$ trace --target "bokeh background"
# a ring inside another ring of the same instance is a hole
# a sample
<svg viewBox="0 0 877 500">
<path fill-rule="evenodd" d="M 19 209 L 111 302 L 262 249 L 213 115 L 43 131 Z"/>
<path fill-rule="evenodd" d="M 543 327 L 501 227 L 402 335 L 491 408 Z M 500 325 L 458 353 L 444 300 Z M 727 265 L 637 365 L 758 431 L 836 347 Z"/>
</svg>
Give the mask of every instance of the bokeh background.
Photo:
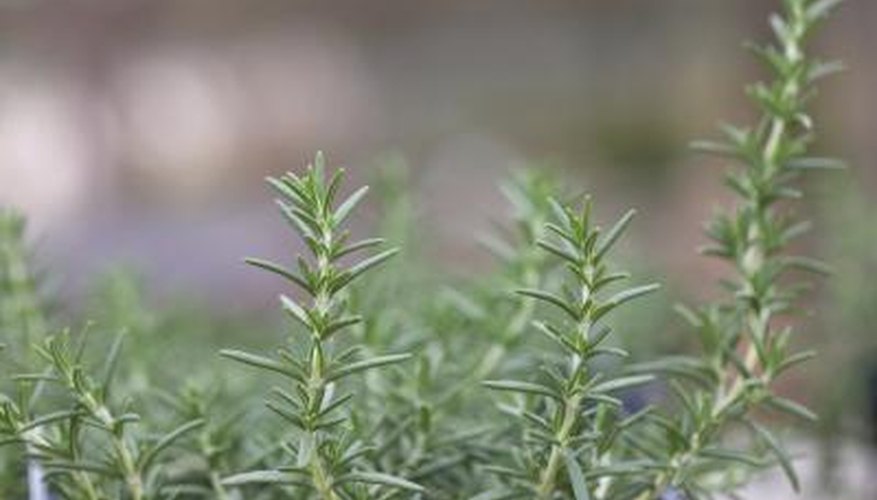
<svg viewBox="0 0 877 500">
<path fill-rule="evenodd" d="M 42 265 L 51 270 L 62 302 L 79 302 L 101 273 L 122 262 L 143 276 L 144 288 L 158 303 L 183 296 L 204 308 L 247 313 L 273 307 L 276 282 L 239 264 L 243 254 L 282 258 L 296 250 L 274 211 L 262 177 L 302 167 L 318 148 L 326 151 L 331 164 L 345 166 L 357 182 L 367 182 L 381 164 L 405 162 L 423 248 L 436 266 L 458 276 L 489 269 L 492 262 L 473 237 L 506 211 L 495 184 L 511 169 L 527 165 L 556 169 L 573 191 L 593 192 L 602 213 L 611 216 L 632 205 L 641 212 L 626 250 L 642 269 L 668 285 L 672 299 L 708 297 L 722 269 L 693 252 L 702 241 L 701 223 L 726 196 L 719 181 L 720 163 L 688 153 L 688 140 L 712 135 L 719 120 L 745 122 L 753 117 L 741 84 L 764 77 L 761 67 L 742 48 L 741 41 L 767 39 L 766 13 L 778 3 L 759 0 L 402 1 L 398 0 L 307 2 L 268 0 L 107 0 L 69 1 L 3 0 L 0 4 L 0 204 L 17 206 L 29 214 Z M 843 59 L 851 70 L 823 86 L 814 104 L 821 154 L 843 157 L 852 166 L 847 172 L 814 177 L 807 186 L 812 195 L 802 210 L 818 222 L 807 251 L 833 263 L 837 277 L 817 287 L 809 308 L 815 312 L 802 336 L 819 345 L 824 357 L 789 388 L 818 408 L 825 417 L 803 449 L 810 452 L 812 481 L 868 492 L 866 476 L 877 467 L 868 435 L 877 376 L 877 289 L 870 280 L 877 267 L 877 169 L 877 57 L 877 1 L 850 0 L 813 43 L 816 52 Z M 637 341 L 656 349 L 673 349 L 677 331 L 652 331 Z M 760 488 L 757 498 L 782 498 L 782 484 L 776 493 Z"/>
</svg>

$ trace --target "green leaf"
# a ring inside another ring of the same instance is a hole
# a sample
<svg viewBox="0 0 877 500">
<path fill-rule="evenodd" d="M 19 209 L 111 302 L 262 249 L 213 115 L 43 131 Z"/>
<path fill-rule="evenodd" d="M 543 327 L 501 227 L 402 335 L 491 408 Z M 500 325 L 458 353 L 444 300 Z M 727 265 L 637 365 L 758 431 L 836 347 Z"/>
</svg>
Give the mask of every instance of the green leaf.
<svg viewBox="0 0 877 500">
<path fill-rule="evenodd" d="M 660 289 L 660 284 L 651 284 L 633 288 L 619 292 L 612 296 L 596 308 L 592 320 L 596 321 L 609 312 L 619 306 L 627 302 Z"/>
<path fill-rule="evenodd" d="M 317 235 L 311 227 L 302 220 L 295 212 L 294 208 L 283 202 L 278 200 L 277 204 L 281 211 L 281 213 L 284 217 L 302 237 L 316 239 Z"/>
<path fill-rule="evenodd" d="M 555 217 L 560 223 L 563 230 L 563 234 L 570 235 L 572 231 L 572 219 L 570 216 L 569 212 L 558 200 L 553 197 L 549 197 L 548 201 L 549 205 Z"/>
<path fill-rule="evenodd" d="M 659 470 L 665 467 L 653 461 L 649 460 L 630 460 L 603 467 L 599 467 L 592 470 L 585 474 L 586 478 L 591 479 L 597 479 L 607 477 L 633 475 L 641 476 L 646 470 Z"/>
<path fill-rule="evenodd" d="M 602 258 L 620 237 L 635 215 L 637 211 L 631 209 L 622 216 L 602 239 L 597 248 L 596 255 L 598 259 Z"/>
<path fill-rule="evenodd" d="M 64 470 L 71 471 L 80 471 L 98 474 L 113 478 L 121 476 L 117 470 L 110 468 L 103 464 L 90 462 L 80 461 L 76 462 L 64 460 L 49 460 L 42 463 L 48 471 Z"/>
<path fill-rule="evenodd" d="M 380 238 L 372 238 L 370 239 L 362 240 L 344 247 L 340 249 L 334 254 L 333 258 L 338 259 L 344 256 L 380 245 L 384 243 L 386 239 Z"/>
<path fill-rule="evenodd" d="M 658 290 L 662 287 L 658 283 L 641 286 L 622 291 L 612 296 L 607 302 L 616 306 Z"/>
<path fill-rule="evenodd" d="M 342 289 L 359 276 L 368 270 L 380 264 L 396 255 L 400 250 L 395 248 L 387 250 L 356 264 L 343 272 L 335 283 L 333 283 L 332 290 L 333 293 Z"/>
<path fill-rule="evenodd" d="M 4 438 L 0 439 L 0 448 L 10 445 L 14 445 L 27 444 L 27 440 L 17 437 L 10 437 L 8 438 Z"/>
<path fill-rule="evenodd" d="M 227 358 L 255 367 L 264 369 L 278 373 L 293 378 L 299 378 L 288 367 L 280 362 L 273 359 L 260 356 L 238 350 L 226 349 L 220 350 L 220 355 Z"/>
<path fill-rule="evenodd" d="M 778 460 L 781 467 L 788 479 L 792 487 L 796 493 L 800 493 L 800 482 L 796 472 L 786 452 L 780 443 L 772 433 L 759 424 L 750 419 L 746 421 L 756 432 L 772 451 Z"/>
<path fill-rule="evenodd" d="M 301 478 L 292 473 L 286 473 L 275 470 L 259 470 L 238 474 L 222 479 L 221 483 L 225 486 L 241 486 L 249 484 L 288 484 L 292 485 L 299 484 L 303 484 Z"/>
<path fill-rule="evenodd" d="M 336 225 L 340 225 L 349 215 L 356 206 L 368 192 L 369 188 L 368 186 L 363 186 L 346 199 L 335 211 L 333 215 L 333 223 Z"/>
<path fill-rule="evenodd" d="M 104 398 L 108 398 L 111 384 L 118 364 L 119 355 L 121 351 L 125 335 L 124 331 L 116 336 L 108 352 L 104 365 L 101 389 Z"/>
<path fill-rule="evenodd" d="M 773 370 L 773 374 L 774 378 L 791 368 L 799 364 L 810 360 L 816 357 L 816 351 L 810 350 L 807 351 L 799 352 L 787 358 L 778 364 Z"/>
<path fill-rule="evenodd" d="M 158 456 L 158 455 L 171 446 L 178 440 L 188 433 L 204 426 L 206 422 L 204 419 L 196 419 L 182 425 L 168 433 L 163 437 L 153 446 L 140 457 L 138 469 L 142 472 L 148 472 L 152 464 Z"/>
<path fill-rule="evenodd" d="M 535 243 L 541 248 L 553 254 L 558 257 L 575 265 L 579 265 L 580 261 L 579 257 L 572 253 L 546 240 L 539 240 Z"/>
<path fill-rule="evenodd" d="M 419 492 L 427 491 L 420 485 L 405 479 L 395 476 L 387 474 L 374 472 L 353 472 L 338 477 L 336 483 L 340 485 L 348 482 L 372 484 L 380 485 L 412 491 Z"/>
<path fill-rule="evenodd" d="M 831 158 L 814 158 L 798 158 L 790 160 L 786 163 L 786 167 L 793 169 L 806 170 L 843 170 L 847 168 L 846 163 L 840 160 Z"/>
<path fill-rule="evenodd" d="M 352 399 L 353 395 L 351 394 L 347 394 L 337 398 L 333 401 L 326 405 L 322 408 L 317 416 L 318 418 L 322 418 L 343 405 Z"/>
<path fill-rule="evenodd" d="M 326 161 L 324 151 L 318 150 L 315 155 L 313 164 L 309 167 L 310 179 L 317 188 L 322 188 L 325 176 Z"/>
<path fill-rule="evenodd" d="M 80 412 L 75 410 L 65 410 L 56 412 L 41 416 L 32 420 L 18 429 L 18 433 L 21 434 L 25 433 L 30 430 L 46 425 L 65 420 L 67 420 L 80 414 Z"/>
<path fill-rule="evenodd" d="M 825 17 L 834 9 L 841 4 L 843 0 L 817 0 L 808 7 L 806 11 L 806 17 L 812 21 L 815 21 Z"/>
<path fill-rule="evenodd" d="M 305 203 L 305 199 L 300 192 L 281 179 L 271 177 L 267 177 L 266 182 L 282 195 L 297 203 Z"/>
<path fill-rule="evenodd" d="M 282 277 L 293 283 L 305 291 L 311 292 L 311 287 L 305 280 L 297 275 L 292 271 L 278 264 L 268 261 L 256 258 L 245 258 L 244 262 L 250 265 L 269 271 Z"/>
<path fill-rule="evenodd" d="M 772 396 L 767 399 L 767 404 L 776 410 L 790 414 L 808 421 L 815 422 L 819 420 L 818 415 L 808 408 L 798 403 L 788 399 L 777 396 Z"/>
<path fill-rule="evenodd" d="M 545 226 L 547 230 L 553 233 L 573 247 L 577 246 L 576 238 L 572 235 L 566 230 L 555 224 L 551 223 L 546 223 Z"/>
<path fill-rule="evenodd" d="M 496 390 L 521 393 L 524 394 L 532 394 L 544 396 L 560 401 L 564 398 L 550 387 L 535 383 L 510 380 L 489 380 L 481 382 L 485 387 Z"/>
<path fill-rule="evenodd" d="M 553 305 L 561 309 L 571 317 L 576 320 L 580 319 L 581 315 L 580 313 L 560 297 L 550 292 L 536 289 L 517 289 L 516 293 L 543 301 Z"/>
<path fill-rule="evenodd" d="M 735 157 L 739 156 L 738 149 L 732 145 L 720 142 L 705 140 L 699 140 L 697 141 L 693 141 L 689 144 L 689 148 L 698 152 L 712 154 L 725 157 Z"/>
<path fill-rule="evenodd" d="M 812 83 L 826 77 L 846 70 L 846 66 L 840 61 L 828 61 L 824 62 L 816 62 L 812 63 L 807 74 L 807 80 Z"/>
<path fill-rule="evenodd" d="M 593 391 L 598 392 L 607 392 L 620 390 L 649 383 L 655 380 L 655 377 L 651 375 L 631 375 L 617 378 L 604 382 L 598 384 L 592 388 Z"/>
<path fill-rule="evenodd" d="M 371 369 L 408 360 L 413 356 L 409 353 L 399 354 L 382 356 L 364 360 L 348 364 L 335 369 L 330 370 L 326 376 L 326 380 L 331 382 L 362 371 Z"/>
<path fill-rule="evenodd" d="M 362 322 L 364 317 L 357 315 L 354 316 L 343 317 L 329 323 L 326 327 L 323 333 L 323 340 L 328 339 L 333 334 L 339 331 Z"/>
<path fill-rule="evenodd" d="M 345 175 L 345 169 L 341 168 L 336 169 L 329 182 L 325 191 L 322 205 L 328 207 L 332 205 L 335 197 Z"/>
<path fill-rule="evenodd" d="M 306 432 L 300 434 L 296 458 L 296 463 L 298 467 L 305 467 L 309 464 L 314 453 L 316 453 L 316 442 L 315 434 Z"/>
<path fill-rule="evenodd" d="M 532 324 L 536 329 L 558 344 L 562 347 L 572 352 L 579 353 L 579 348 L 564 335 L 554 327 L 546 322 L 538 321 L 533 321 Z"/>
<path fill-rule="evenodd" d="M 524 472 L 507 467 L 489 464 L 482 467 L 483 471 L 502 477 L 522 480 L 527 481 L 531 480 L 532 478 Z"/>
<path fill-rule="evenodd" d="M 824 276 L 830 276 L 833 274 L 833 270 L 830 265 L 816 259 L 800 256 L 789 256 L 781 259 L 782 264 L 787 267 L 797 269 Z"/>
<path fill-rule="evenodd" d="M 293 318 L 297 320 L 304 326 L 310 330 L 314 330 L 314 326 L 310 316 L 306 310 L 296 302 L 285 295 L 281 295 L 280 298 L 283 309 L 290 314 Z"/>
<path fill-rule="evenodd" d="M 590 500 L 590 497 L 584 475 L 579 464 L 574 455 L 569 449 L 564 448 L 562 452 L 564 459 L 568 476 L 573 489 L 575 500 Z"/>
</svg>

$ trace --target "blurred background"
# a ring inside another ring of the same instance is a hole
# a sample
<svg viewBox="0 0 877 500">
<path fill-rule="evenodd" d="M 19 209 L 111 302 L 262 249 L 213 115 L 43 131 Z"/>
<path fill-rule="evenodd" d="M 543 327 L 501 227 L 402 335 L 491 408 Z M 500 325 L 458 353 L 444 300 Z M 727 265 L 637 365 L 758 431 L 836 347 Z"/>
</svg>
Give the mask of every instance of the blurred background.
<svg viewBox="0 0 877 500">
<path fill-rule="evenodd" d="M 376 1 L 296 2 L 273 0 L 96 0 L 63 2 L 4 0 L 0 4 L 0 204 L 17 206 L 29 215 L 42 263 L 56 275 L 61 299 L 76 302 L 102 272 L 121 261 L 136 270 L 157 301 L 185 295 L 205 307 L 245 313 L 273 307 L 277 282 L 240 264 L 244 254 L 288 260 L 295 245 L 276 214 L 262 177 L 302 167 L 318 148 L 327 152 L 329 163 L 347 167 L 356 183 L 370 181 L 376 166 L 402 158 L 407 165 L 417 220 L 429 258 L 450 273 L 478 272 L 492 263 L 472 237 L 507 211 L 495 184 L 512 168 L 534 164 L 558 170 L 573 191 L 591 192 L 607 218 L 632 205 L 641 212 L 628 245 L 629 257 L 670 288 L 674 298 L 709 297 L 722 270 L 693 251 L 702 242 L 701 223 L 725 197 L 716 161 L 690 155 L 688 140 L 713 135 L 718 121 L 745 122 L 753 117 L 741 85 L 765 76 L 740 41 L 767 39 L 766 15 L 776 2 L 757 0 L 609 0 L 528 2 Z M 817 311 L 803 335 L 821 346 L 822 360 L 792 386 L 825 415 L 816 433 L 821 451 L 810 475 L 823 482 L 861 489 L 877 465 L 867 441 L 869 402 L 876 398 L 877 292 L 869 278 L 877 269 L 877 230 L 870 216 L 877 215 L 877 140 L 877 57 L 877 2 L 850 0 L 814 42 L 816 53 L 842 59 L 851 70 L 824 86 L 815 102 L 820 154 L 843 157 L 853 168 L 841 174 L 818 174 L 809 182 L 810 200 L 801 210 L 818 222 L 807 251 L 834 264 L 838 276 L 817 288 L 809 308 Z M 652 332 L 643 342 L 672 344 L 677 332 Z"/>
</svg>

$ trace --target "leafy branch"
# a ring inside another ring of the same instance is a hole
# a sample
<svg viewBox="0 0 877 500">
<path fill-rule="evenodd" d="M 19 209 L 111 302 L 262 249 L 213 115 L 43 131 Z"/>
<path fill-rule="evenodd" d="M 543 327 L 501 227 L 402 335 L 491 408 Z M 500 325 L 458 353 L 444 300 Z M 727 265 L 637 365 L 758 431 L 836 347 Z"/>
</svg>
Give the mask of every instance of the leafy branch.
<svg viewBox="0 0 877 500">
<path fill-rule="evenodd" d="M 555 222 L 546 223 L 547 233 L 553 237 L 540 239 L 536 244 L 564 264 L 567 278 L 561 293 L 540 289 L 522 289 L 517 292 L 553 307 L 561 314 L 562 321 L 534 321 L 535 328 L 555 343 L 563 355 L 559 363 L 542 367 L 543 381 L 497 380 L 484 381 L 484 385 L 492 390 L 518 394 L 536 402 L 535 406 L 508 409 L 511 414 L 520 419 L 526 431 L 520 456 L 528 457 L 511 468 L 496 466 L 488 468 L 508 482 L 513 492 L 532 495 L 541 500 L 550 500 L 558 494 L 572 495 L 578 500 L 590 498 L 597 484 L 588 481 L 585 470 L 597 475 L 607 466 L 608 451 L 617 435 L 617 428 L 631 424 L 616 418 L 622 404 L 614 395 L 619 391 L 650 382 L 650 375 L 626 375 L 607 377 L 593 366 L 594 358 L 605 355 L 626 357 L 624 350 L 605 347 L 611 329 L 603 324 L 608 314 L 628 301 L 655 291 L 659 287 L 653 284 L 624 289 L 607 296 L 607 291 L 628 275 L 610 271 L 605 258 L 632 218 L 634 212 L 629 212 L 604 234 L 591 222 L 591 204 L 588 199 L 578 210 L 551 200 Z"/>
<path fill-rule="evenodd" d="M 309 250 L 311 260 L 298 256 L 296 270 L 258 259 L 247 259 L 248 263 L 280 276 L 301 290 L 308 300 L 299 301 L 285 295 L 280 296 L 283 309 L 306 332 L 307 352 L 303 357 L 288 348 L 280 348 L 278 357 L 270 358 L 235 350 L 223 350 L 222 355 L 233 360 L 280 375 L 292 384 L 291 390 L 283 387 L 272 388 L 273 399 L 266 405 L 300 432 L 297 442 L 288 444 L 287 449 L 295 458 L 295 464 L 277 469 L 243 473 L 225 479 L 224 483 L 231 486 L 255 482 L 290 484 L 311 489 L 323 500 L 350 498 L 356 485 L 373 485 L 419 491 L 421 487 L 409 481 L 382 473 L 356 469 L 357 459 L 370 450 L 357 441 L 346 440 L 343 429 L 349 420 L 347 413 L 352 394 L 339 394 L 338 383 L 361 372 L 401 362 L 411 358 L 410 354 L 396 354 L 357 359 L 361 348 L 356 346 L 337 351 L 331 341 L 343 331 L 361 323 L 363 318 L 350 312 L 346 294 L 348 288 L 356 279 L 394 256 L 397 249 L 385 250 L 365 257 L 347 266 L 342 264 L 343 258 L 364 253 L 380 246 L 383 240 L 375 238 L 351 242 L 343 224 L 368 191 L 367 187 L 361 188 L 342 201 L 335 203 L 343 179 L 343 170 L 337 170 L 330 178 L 326 178 L 324 157 L 319 153 L 303 175 L 291 173 L 267 181 L 280 195 L 278 202 L 281 212 Z"/>
<path fill-rule="evenodd" d="M 841 68 L 840 63 L 815 60 L 805 54 L 805 43 L 815 29 L 837 4 L 836 0 L 784 0 L 784 12 L 770 17 L 776 43 L 751 47 L 773 73 L 774 81 L 749 86 L 748 94 L 763 115 L 754 128 L 723 126 L 724 142 L 702 141 L 693 144 L 698 150 L 734 160 L 744 167 L 727 173 L 726 183 L 739 199 L 734 209 L 716 216 L 706 230 L 712 242 L 702 252 L 729 262 L 736 272 L 732 286 L 733 301 L 709 306 L 697 311 L 681 308 L 682 314 L 697 331 L 704 349 L 704 359 L 692 359 L 679 363 L 663 363 L 664 368 L 689 375 L 700 384 L 694 393 L 678 384 L 674 389 L 683 410 L 680 418 L 670 424 L 675 437 L 665 447 L 664 469 L 639 498 L 651 498 L 669 487 L 680 488 L 693 496 L 708 490 L 706 479 L 738 464 L 748 469 L 764 467 L 758 449 L 767 450 L 781 466 L 796 491 L 800 484 L 788 454 L 771 431 L 750 417 L 753 408 L 761 407 L 807 420 L 815 420 L 813 412 L 796 402 L 778 396 L 770 387 L 781 374 L 813 357 L 813 353 L 790 351 L 791 327 L 780 325 L 776 318 L 793 312 L 802 287 L 789 284 L 785 276 L 795 270 L 824 274 L 829 267 L 813 259 L 789 254 L 788 249 L 793 240 L 809 229 L 809 223 L 797 220 L 786 207 L 803 195 L 795 185 L 802 174 L 817 169 L 835 169 L 843 166 L 840 161 L 807 156 L 815 125 L 806 108 L 814 94 L 813 83 Z M 722 442 L 726 430 L 734 423 L 749 426 L 756 448 L 748 451 L 732 449 Z"/>
</svg>

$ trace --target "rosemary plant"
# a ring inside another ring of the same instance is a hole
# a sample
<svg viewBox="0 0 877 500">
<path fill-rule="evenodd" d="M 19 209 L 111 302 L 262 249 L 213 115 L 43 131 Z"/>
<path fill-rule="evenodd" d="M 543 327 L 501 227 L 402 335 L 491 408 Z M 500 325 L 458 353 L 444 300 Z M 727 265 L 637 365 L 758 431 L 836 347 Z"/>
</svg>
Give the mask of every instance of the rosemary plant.
<svg viewBox="0 0 877 500">
<path fill-rule="evenodd" d="M 527 369 L 530 349 L 521 349 L 521 342 L 535 308 L 535 299 L 501 292 L 510 288 L 541 285 L 548 259 L 535 245 L 550 212 L 548 198 L 555 190 L 555 183 L 543 171 L 519 171 L 500 187 L 512 209 L 512 225 L 499 225 L 496 236 L 485 237 L 483 242 L 500 260 L 502 269 L 497 281 L 473 287 L 473 283 L 462 282 L 430 294 L 405 295 L 405 289 L 424 288 L 422 272 L 412 265 L 417 260 L 409 248 L 392 269 L 366 280 L 366 287 L 355 294 L 361 304 L 374 312 L 365 325 L 364 338 L 370 350 L 386 349 L 399 344 L 416 352 L 414 376 L 407 372 L 397 371 L 365 381 L 369 427 L 381 447 L 369 456 L 377 468 L 398 471 L 427 488 L 426 499 L 451 499 L 475 496 L 483 487 L 483 476 L 477 466 L 490 460 L 497 445 L 495 439 L 500 432 L 484 423 L 495 410 L 489 400 L 479 396 L 478 382 L 488 374 Z M 397 218 L 415 211 L 404 197 L 388 196 L 382 210 L 392 226 L 398 226 Z M 388 232 L 411 234 L 417 226 L 402 231 L 398 228 Z M 399 187 L 389 190 L 391 194 L 400 192 Z M 507 363 L 513 356 L 521 362 Z"/>
<path fill-rule="evenodd" d="M 754 472 L 774 461 L 780 465 L 796 491 L 801 487 L 790 457 L 775 434 L 752 415 L 759 407 L 811 421 L 817 417 L 807 408 L 774 392 L 772 385 L 782 374 L 815 356 L 813 351 L 792 352 L 790 342 L 793 328 L 779 318 L 795 311 L 796 301 L 804 287 L 787 282 L 786 275 L 795 269 L 825 274 L 827 266 L 815 260 L 789 253 L 790 243 L 809 228 L 809 222 L 796 220 L 787 203 L 803 195 L 794 185 L 802 173 L 817 169 L 834 169 L 842 166 L 839 161 L 808 156 L 808 146 L 813 141 L 814 123 L 807 110 L 815 81 L 841 68 L 837 62 L 823 62 L 807 56 L 804 44 L 817 26 L 839 2 L 835 0 L 783 0 L 784 12 L 769 19 L 777 41 L 766 46 L 751 46 L 775 76 L 771 84 L 759 83 L 749 87 L 749 95 L 762 114 L 754 128 L 723 126 L 724 142 L 694 142 L 694 148 L 742 163 L 744 168 L 728 172 L 727 183 L 739 200 L 731 210 L 716 215 L 706 230 L 712 242 L 702 252 L 729 262 L 736 273 L 726 283 L 731 299 L 693 311 L 683 307 L 679 310 L 697 331 L 704 350 L 703 357 L 657 361 L 651 368 L 665 368 L 686 376 L 672 382 L 682 410 L 674 422 L 666 422 L 668 441 L 651 452 L 662 457 L 662 469 L 639 497 L 646 500 L 672 487 L 694 498 L 716 491 L 733 491 Z M 743 426 L 752 432 L 748 443 L 728 439 L 729 430 Z M 766 450 L 775 460 L 767 459 L 760 450 Z"/>
<path fill-rule="evenodd" d="M 552 201 L 556 222 L 545 225 L 555 238 L 538 240 L 538 245 L 564 263 L 568 276 L 561 294 L 539 289 L 521 289 L 518 293 L 552 305 L 563 313 L 563 322 L 537 321 L 534 326 L 555 343 L 562 352 L 561 361 L 543 367 L 541 381 L 495 380 L 483 382 L 491 389 L 536 397 L 536 404 L 521 408 L 510 408 L 510 412 L 524 422 L 526 430 L 515 468 L 489 465 L 489 470 L 506 479 L 507 483 L 500 490 L 510 488 L 513 494 L 549 500 L 559 496 L 581 500 L 591 498 L 602 470 L 606 473 L 618 473 L 619 469 L 607 470 L 610 449 L 620 429 L 632 424 L 637 418 L 623 420 L 619 418 L 622 402 L 612 395 L 620 390 L 649 382 L 654 378 L 648 375 L 607 376 L 594 368 L 594 358 L 607 355 L 625 357 L 626 351 L 604 345 L 611 331 L 604 321 L 608 314 L 626 302 L 656 290 L 658 285 L 645 285 L 618 291 L 607 297 L 607 289 L 628 275 L 610 271 L 605 258 L 632 218 L 633 212 L 628 212 L 604 235 L 591 223 L 591 203 L 587 199 L 579 211 Z M 610 484 L 598 485 L 605 490 Z"/>
<path fill-rule="evenodd" d="M 290 267 L 252 257 L 245 262 L 281 277 L 295 290 L 279 296 L 283 311 L 292 319 L 287 343 L 268 356 L 230 348 L 198 364 L 197 374 L 170 369 L 169 353 L 198 360 L 204 343 L 219 344 L 252 328 L 199 312 L 175 321 L 146 307 L 135 283 L 121 274 L 111 279 L 85 316 L 104 324 L 95 331 L 128 331 L 134 348 L 124 353 L 122 337 L 52 329 L 58 320 L 44 304 L 24 239 L 24 218 L 10 211 L 0 211 L 0 490 L 0 499 L 143 500 L 176 499 L 428 500 L 534 498 L 540 500 L 709 498 L 734 493 L 756 473 L 778 464 L 796 490 L 800 485 L 790 453 L 764 415 L 776 412 L 813 421 L 813 411 L 779 394 L 774 382 L 814 354 L 793 350 L 791 321 L 802 289 L 793 270 L 826 272 L 824 263 L 792 253 L 793 240 L 809 228 L 790 211 L 802 172 L 841 166 L 837 161 L 808 155 L 815 128 L 807 109 L 816 81 L 840 67 L 807 56 L 805 43 L 838 0 L 783 0 L 784 12 L 770 18 L 776 42 L 752 49 L 766 62 L 774 80 L 753 85 L 749 92 L 761 115 L 753 127 L 723 126 L 724 140 L 696 142 L 695 147 L 743 165 L 726 174 L 737 203 L 709 222 L 706 252 L 731 266 L 722 299 L 695 309 L 679 307 L 702 343 L 702 353 L 633 363 L 608 326 L 615 313 L 638 314 L 626 304 L 657 289 L 657 285 L 621 286 L 628 275 L 610 266 L 610 254 L 633 218 L 631 210 L 605 232 L 594 224 L 590 200 L 563 205 L 557 184 L 539 173 L 522 173 L 502 188 L 514 211 L 511 226 L 483 242 L 501 259 L 498 273 L 488 278 L 452 277 L 428 269 L 415 252 L 423 245 L 399 168 L 382 184 L 385 197 L 383 233 L 408 250 L 392 267 L 372 272 L 398 253 L 379 238 L 351 239 L 347 224 L 366 194 L 366 186 L 342 198 L 343 170 L 328 173 L 321 153 L 305 171 L 267 179 L 279 195 L 279 209 L 306 250 Z M 228 359 L 256 368 L 254 377 L 276 377 L 265 407 L 280 418 L 263 419 L 251 397 L 253 380 L 233 371 L 235 377 L 220 377 Z M 630 392 L 656 388 L 655 373 L 664 373 L 671 398 L 654 390 L 656 408 L 631 405 Z M 154 342 L 165 332 L 173 344 Z"/>
<path fill-rule="evenodd" d="M 84 331 L 74 343 L 68 330 L 49 337 L 36 290 L 36 281 L 27 261 L 23 219 L 11 212 L 4 212 L 0 220 L 3 256 L 2 260 L 4 325 L 7 339 L 14 342 L 17 348 L 15 369 L 6 374 L 14 383 L 14 397 L 0 395 L 0 446 L 24 446 L 28 460 L 28 496 L 34 500 L 48 499 L 47 485 L 64 498 L 94 500 L 116 498 L 143 500 L 164 497 L 167 484 L 166 463 L 162 461 L 164 452 L 190 431 L 202 425 L 203 421 L 194 419 L 158 438 L 130 430 L 141 419 L 132 409 L 130 399 L 115 405 L 111 393 L 111 385 L 115 377 L 118 356 L 121 351 L 121 334 L 109 348 L 99 376 L 85 371 L 86 339 Z M 19 483 L 15 478 L 9 478 L 9 484 Z"/>
<path fill-rule="evenodd" d="M 324 500 L 347 498 L 377 498 L 379 488 L 421 490 L 419 485 L 393 475 L 357 468 L 359 458 L 370 451 L 369 447 L 351 436 L 346 413 L 352 394 L 339 395 L 339 383 L 357 373 L 410 359 L 411 354 L 395 354 L 356 360 L 361 348 L 357 346 L 338 348 L 333 342 L 338 334 L 364 320 L 361 316 L 351 314 L 346 296 L 349 285 L 364 273 L 394 256 L 397 249 L 384 250 L 345 268 L 340 261 L 345 257 L 372 249 L 384 243 L 380 238 L 349 242 L 349 233 L 343 230 L 344 222 L 367 192 L 367 187 L 362 187 L 336 206 L 336 197 L 341 186 L 343 171 L 338 169 L 328 180 L 325 175 L 325 159 L 320 153 L 302 176 L 291 173 L 267 180 L 280 194 L 279 204 L 283 214 L 310 251 L 312 262 L 299 256 L 297 272 L 273 263 L 257 259 L 247 259 L 248 263 L 279 275 L 302 290 L 310 300 L 306 303 L 281 294 L 283 309 L 306 331 L 307 352 L 300 356 L 291 348 L 281 348 L 277 360 L 235 350 L 223 350 L 223 356 L 283 376 L 292 384 L 291 390 L 277 386 L 271 391 L 277 398 L 267 403 L 269 408 L 299 430 L 298 439 L 285 447 L 296 462 L 273 469 L 249 472 L 227 478 L 224 483 L 231 486 L 256 482 L 278 483 L 299 486 L 298 495 L 314 495 Z"/>
<path fill-rule="evenodd" d="M 40 446 L 47 454 L 36 454 L 50 473 L 69 474 L 82 491 L 65 494 L 70 498 L 127 498 L 133 500 L 143 500 L 165 497 L 163 489 L 169 485 L 160 460 L 164 452 L 187 434 L 203 425 L 204 421 L 200 419 L 192 420 L 156 439 L 132 429 L 142 418 L 132 409 L 133 402 L 125 398 L 118 403 L 113 400 L 111 390 L 122 340 L 121 335 L 111 347 L 100 371 L 92 374 L 86 371 L 83 359 L 87 338 L 84 334 L 74 343 L 68 331 L 48 338 L 37 350 L 51 368 L 45 380 L 61 385 L 71 399 L 72 408 L 43 416 L 38 420 L 43 423 L 58 422 L 63 424 L 62 448 Z M 105 487 L 98 489 L 89 476 L 98 476 Z"/>
</svg>

